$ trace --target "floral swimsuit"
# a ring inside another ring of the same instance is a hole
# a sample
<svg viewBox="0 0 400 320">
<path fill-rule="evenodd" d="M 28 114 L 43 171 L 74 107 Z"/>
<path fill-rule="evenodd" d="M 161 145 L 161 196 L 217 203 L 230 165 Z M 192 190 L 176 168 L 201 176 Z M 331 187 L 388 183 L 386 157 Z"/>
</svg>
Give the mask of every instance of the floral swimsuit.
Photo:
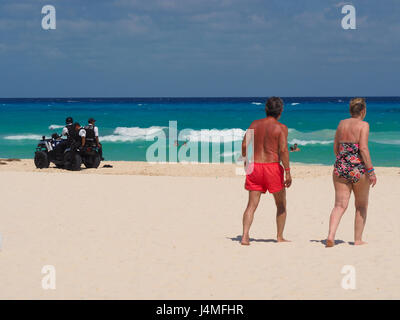
<svg viewBox="0 0 400 320">
<path fill-rule="evenodd" d="M 334 165 L 334 172 L 338 177 L 342 177 L 348 180 L 349 182 L 354 183 L 358 182 L 363 174 L 367 171 L 361 158 L 359 150 L 359 144 L 349 143 L 340 143 L 339 149 L 339 153 L 336 158 L 336 161 Z"/>
</svg>

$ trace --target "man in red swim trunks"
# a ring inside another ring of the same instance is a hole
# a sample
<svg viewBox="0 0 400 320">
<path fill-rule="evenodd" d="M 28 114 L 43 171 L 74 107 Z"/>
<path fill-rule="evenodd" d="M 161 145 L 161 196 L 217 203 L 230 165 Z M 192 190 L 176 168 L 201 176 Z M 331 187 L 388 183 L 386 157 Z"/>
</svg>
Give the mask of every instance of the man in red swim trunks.
<svg viewBox="0 0 400 320">
<path fill-rule="evenodd" d="M 270 97 L 266 104 L 266 118 L 255 120 L 248 128 L 253 130 L 254 137 L 253 141 L 254 161 L 247 166 L 247 141 L 250 130 L 247 131 L 242 143 L 242 155 L 246 160 L 245 165 L 247 174 L 246 176 L 245 189 L 249 191 L 249 197 L 248 204 L 243 216 L 243 232 L 241 244 L 246 245 L 250 244 L 249 230 L 252 223 L 255 211 L 259 203 L 261 194 L 267 191 L 273 194 L 277 209 L 277 242 L 288 242 L 284 239 L 283 234 L 286 218 L 286 192 L 285 187 L 290 187 L 292 180 L 290 172 L 288 144 L 287 145 L 288 127 L 278 122 L 283 110 L 283 101 L 277 97 Z M 280 163 L 282 161 L 283 168 Z"/>
</svg>

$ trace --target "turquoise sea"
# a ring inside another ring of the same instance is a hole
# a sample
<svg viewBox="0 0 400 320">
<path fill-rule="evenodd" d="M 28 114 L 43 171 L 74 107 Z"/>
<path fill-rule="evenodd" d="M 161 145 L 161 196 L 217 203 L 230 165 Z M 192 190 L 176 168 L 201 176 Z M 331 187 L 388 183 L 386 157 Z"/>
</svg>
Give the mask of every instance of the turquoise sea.
<svg viewBox="0 0 400 320">
<path fill-rule="evenodd" d="M 60 133 L 66 117 L 71 116 L 84 126 L 90 116 L 97 120 L 106 160 L 146 161 L 146 151 L 156 140 L 146 141 L 146 137 L 153 139 L 163 131 L 168 139 L 168 127 L 170 121 L 177 121 L 177 131 L 182 133 L 178 143 L 201 143 L 225 137 L 232 142 L 232 150 L 221 145 L 218 155 L 222 161 L 235 160 L 238 155 L 235 148 L 239 146 L 244 132 L 253 120 L 265 116 L 264 107 L 266 98 L 260 97 L 253 98 L 115 98 L 105 99 L 101 98 L 35 99 L 0 99 L 0 158 L 33 158 L 37 141 L 44 135 L 48 137 L 54 132 Z M 348 105 L 350 98 L 342 97 L 320 98 L 303 98 L 290 97 L 284 98 L 285 108 L 281 121 L 289 127 L 289 144 L 298 143 L 302 151 L 291 154 L 291 161 L 318 164 L 331 164 L 335 161 L 332 149 L 335 130 L 339 121 L 349 116 Z M 374 166 L 400 166 L 400 97 L 371 97 L 367 99 L 368 108 L 366 120 L 371 124 L 370 147 Z"/>
</svg>

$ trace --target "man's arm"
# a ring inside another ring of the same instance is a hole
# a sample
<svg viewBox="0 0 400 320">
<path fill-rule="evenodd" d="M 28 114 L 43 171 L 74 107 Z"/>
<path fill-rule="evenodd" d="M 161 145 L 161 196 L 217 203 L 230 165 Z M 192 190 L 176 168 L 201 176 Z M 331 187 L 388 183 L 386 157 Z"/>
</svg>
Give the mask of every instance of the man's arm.
<svg viewBox="0 0 400 320">
<path fill-rule="evenodd" d="M 101 147 L 100 144 L 99 139 L 99 135 L 98 128 L 96 127 L 94 127 L 94 132 L 97 146 L 100 148 Z"/>
<path fill-rule="evenodd" d="M 242 141 L 242 157 L 245 158 L 246 158 L 247 154 L 247 149 L 248 145 L 247 144 L 247 140 L 251 134 L 250 132 L 249 134 L 249 130 L 254 130 L 253 127 L 253 122 L 247 130 Z"/>
<path fill-rule="evenodd" d="M 80 129 L 79 136 L 80 134 L 82 141 L 81 139 L 82 143 L 82 147 L 86 146 L 85 145 L 86 139 L 86 132 L 83 128 L 81 131 Z"/>
<path fill-rule="evenodd" d="M 242 157 L 244 158 L 246 157 L 247 149 L 247 140 L 246 142 L 247 136 L 247 130 L 242 141 Z"/>
<path fill-rule="evenodd" d="M 288 136 L 288 128 L 284 125 L 282 125 L 281 130 L 279 137 L 279 156 L 285 170 L 285 185 L 287 188 L 291 186 L 292 180 L 290 170 L 290 165 L 289 154 L 287 138 Z"/>
<path fill-rule="evenodd" d="M 288 134 L 288 129 L 286 126 L 282 125 L 282 128 L 279 137 L 279 156 L 285 169 L 286 169 L 290 168 L 289 157 L 288 144 L 287 140 Z"/>
</svg>

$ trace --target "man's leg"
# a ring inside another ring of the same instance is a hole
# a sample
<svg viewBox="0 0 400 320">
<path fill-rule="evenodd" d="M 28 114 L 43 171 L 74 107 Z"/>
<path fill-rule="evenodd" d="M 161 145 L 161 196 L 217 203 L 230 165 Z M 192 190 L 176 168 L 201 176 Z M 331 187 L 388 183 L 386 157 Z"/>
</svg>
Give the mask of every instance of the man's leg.
<svg viewBox="0 0 400 320">
<path fill-rule="evenodd" d="M 100 142 L 100 147 L 98 148 L 98 152 L 102 161 L 104 161 L 103 154 L 102 145 Z"/>
<path fill-rule="evenodd" d="M 243 245 L 250 245 L 249 241 L 250 237 L 249 236 L 249 232 L 251 225 L 253 221 L 254 215 L 255 210 L 256 210 L 260 200 L 261 192 L 259 191 L 249 191 L 249 198 L 246 210 L 244 211 L 243 218 L 243 233 L 241 243 Z"/>
<path fill-rule="evenodd" d="M 281 191 L 274 193 L 273 194 L 275 202 L 277 209 L 277 214 L 276 218 L 277 226 L 277 241 L 280 242 L 288 242 L 290 241 L 284 239 L 283 234 L 284 229 L 285 225 L 287 212 L 286 211 L 286 190 L 284 187 Z"/>
</svg>

